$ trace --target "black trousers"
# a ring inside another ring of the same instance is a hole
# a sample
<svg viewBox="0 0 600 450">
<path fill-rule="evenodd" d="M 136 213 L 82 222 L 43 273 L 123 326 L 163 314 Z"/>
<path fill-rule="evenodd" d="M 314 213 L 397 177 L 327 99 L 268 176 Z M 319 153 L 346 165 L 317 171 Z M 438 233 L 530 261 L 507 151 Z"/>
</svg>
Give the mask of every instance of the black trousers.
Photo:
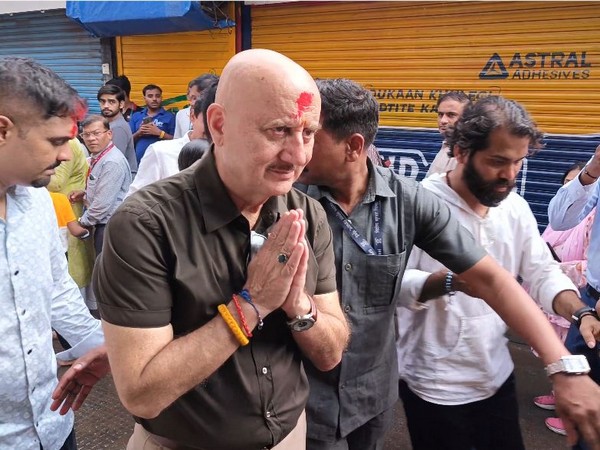
<svg viewBox="0 0 600 450">
<path fill-rule="evenodd" d="M 512 374 L 493 396 L 484 400 L 462 405 L 439 405 L 425 401 L 412 392 L 404 381 L 400 380 L 399 385 L 400 396 L 403 403 L 412 444 L 414 450 L 525 450 L 519 425 L 518 412 L 514 374 Z"/>
<path fill-rule="evenodd" d="M 96 254 L 96 258 L 102 251 L 103 243 L 106 224 L 97 224 L 94 228 L 94 245 Z"/>
<path fill-rule="evenodd" d="M 393 408 L 390 408 L 372 419 L 352 432 L 347 436 L 343 438 L 339 438 L 334 442 L 328 442 L 307 438 L 307 450 L 384 450 L 385 434 L 391 426 L 393 421 Z"/>
</svg>

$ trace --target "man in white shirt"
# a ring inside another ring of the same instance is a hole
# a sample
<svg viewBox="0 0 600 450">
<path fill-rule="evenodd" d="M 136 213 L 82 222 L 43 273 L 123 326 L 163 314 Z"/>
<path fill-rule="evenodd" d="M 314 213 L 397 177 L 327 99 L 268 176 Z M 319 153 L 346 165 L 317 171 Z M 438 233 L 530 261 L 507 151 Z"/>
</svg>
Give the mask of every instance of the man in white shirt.
<svg viewBox="0 0 600 450">
<path fill-rule="evenodd" d="M 193 128 L 182 137 L 166 141 L 159 141 L 149 146 L 139 165 L 137 174 L 130 186 L 126 196 L 129 196 L 143 187 L 151 183 L 175 174 L 179 172 L 178 161 L 179 154 L 184 145 L 195 139 L 205 139 L 204 124 L 202 110 L 202 101 L 196 101 L 191 114 L 192 120 Z"/>
<path fill-rule="evenodd" d="M 3 312 L 0 318 L 0 331 L 3 341 L 0 359 L 0 448 L 26 450 L 76 450 L 71 407 L 77 409 L 95 382 L 109 371 L 100 323 L 91 316 L 84 303 L 77 286 L 68 273 L 66 259 L 59 239 L 57 223 L 49 193 L 46 189 L 35 189 L 47 185 L 57 166 L 71 157 L 69 142 L 77 132 L 77 122 L 85 112 L 85 104 L 76 91 L 54 73 L 31 60 L 13 57 L 0 60 L 0 300 Z M 51 329 L 57 330 L 73 347 L 55 356 L 62 361 L 81 357 L 69 371 L 68 382 L 63 381 L 59 390 L 55 391 L 57 385 L 56 362 L 53 349 Z M 60 414 L 50 409 L 60 409 Z"/>
<path fill-rule="evenodd" d="M 174 135 L 174 139 L 183 137 L 186 133 L 192 129 L 193 125 L 191 116 L 192 110 L 197 100 L 199 100 L 204 90 L 218 80 L 217 76 L 210 74 L 204 74 L 190 81 L 188 85 L 187 97 L 189 104 L 189 106 L 177 112 L 176 117 L 176 125 Z"/>
<path fill-rule="evenodd" d="M 445 132 L 454 125 L 461 115 L 466 105 L 470 103 L 469 99 L 462 91 L 451 91 L 440 96 L 436 105 L 438 117 L 438 129 L 444 140 L 440 149 L 429 168 L 426 177 L 428 177 L 436 173 L 445 173 L 455 168 L 456 164 L 455 159 L 449 156 L 449 148 L 446 142 Z"/>
<path fill-rule="evenodd" d="M 418 249 L 410 257 L 400 293 L 401 303 L 413 310 L 398 308 L 399 338 L 397 345 L 400 375 L 400 391 L 414 450 L 445 449 L 524 449 L 519 427 L 513 365 L 504 336 L 508 325 L 482 300 L 468 295 L 469 288 L 441 264 Z M 529 284 L 531 296 L 540 302 L 544 309 L 578 323 L 588 345 L 593 348 L 600 326 L 596 314 L 579 299 L 576 286 L 561 271 L 538 232 L 536 221 L 526 201 L 512 191 L 523 161 L 529 154 L 529 147 L 540 148 L 541 136 L 526 111 L 515 102 L 493 95 L 467 107 L 449 137 L 448 143 L 457 161 L 456 169 L 446 174 L 436 174 L 424 180 L 422 186 L 445 200 L 453 215 L 499 263 L 516 277 L 520 276 Z"/>
</svg>

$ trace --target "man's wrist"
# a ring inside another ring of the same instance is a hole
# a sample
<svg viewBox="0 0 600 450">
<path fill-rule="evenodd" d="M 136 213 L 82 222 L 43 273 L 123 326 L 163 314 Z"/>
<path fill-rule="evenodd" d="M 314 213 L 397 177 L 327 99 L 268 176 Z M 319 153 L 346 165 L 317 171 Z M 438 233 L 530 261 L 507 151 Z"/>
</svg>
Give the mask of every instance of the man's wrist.
<svg viewBox="0 0 600 450">
<path fill-rule="evenodd" d="M 88 239 L 91 235 L 91 231 L 86 229 L 86 232 L 78 237 L 78 239 L 83 240 L 84 240 Z"/>
<path fill-rule="evenodd" d="M 283 309 L 288 319 L 289 320 L 293 319 L 299 316 L 308 315 L 311 311 L 314 300 L 305 292 L 303 294 L 304 300 L 293 310 L 290 308 Z"/>
</svg>

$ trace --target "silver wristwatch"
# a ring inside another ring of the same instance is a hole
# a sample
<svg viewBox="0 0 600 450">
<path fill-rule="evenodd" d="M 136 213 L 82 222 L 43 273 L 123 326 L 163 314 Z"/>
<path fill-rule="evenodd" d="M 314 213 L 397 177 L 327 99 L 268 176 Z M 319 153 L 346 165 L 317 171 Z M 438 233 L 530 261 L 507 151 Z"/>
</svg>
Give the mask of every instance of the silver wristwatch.
<svg viewBox="0 0 600 450">
<path fill-rule="evenodd" d="M 567 355 L 560 358 L 558 362 L 550 364 L 545 367 L 546 374 L 549 376 L 559 373 L 563 373 L 569 375 L 584 375 L 590 372 L 590 366 L 585 356 L 581 355 Z"/>
<path fill-rule="evenodd" d="M 287 324 L 292 331 L 299 332 L 306 331 L 310 329 L 315 323 L 317 319 L 317 314 L 318 312 L 314 301 L 310 295 L 308 295 L 311 305 L 311 309 L 308 314 L 296 316 L 292 319 L 287 322 Z"/>
</svg>

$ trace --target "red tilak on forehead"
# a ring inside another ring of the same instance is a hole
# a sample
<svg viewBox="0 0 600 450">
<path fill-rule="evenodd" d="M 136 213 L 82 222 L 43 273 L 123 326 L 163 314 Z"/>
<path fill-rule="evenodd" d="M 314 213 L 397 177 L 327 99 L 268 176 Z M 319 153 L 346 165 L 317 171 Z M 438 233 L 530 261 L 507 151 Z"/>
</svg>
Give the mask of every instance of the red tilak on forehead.
<svg viewBox="0 0 600 450">
<path fill-rule="evenodd" d="M 312 93 L 308 92 L 302 92 L 296 101 L 297 105 L 297 117 L 300 118 L 305 111 L 312 105 L 313 95 Z"/>
<path fill-rule="evenodd" d="M 77 105 L 73 115 L 71 117 L 73 121 L 73 125 L 71 131 L 72 138 L 76 136 L 78 131 L 78 123 L 84 119 L 87 112 L 87 106 L 83 101 Z"/>
</svg>

